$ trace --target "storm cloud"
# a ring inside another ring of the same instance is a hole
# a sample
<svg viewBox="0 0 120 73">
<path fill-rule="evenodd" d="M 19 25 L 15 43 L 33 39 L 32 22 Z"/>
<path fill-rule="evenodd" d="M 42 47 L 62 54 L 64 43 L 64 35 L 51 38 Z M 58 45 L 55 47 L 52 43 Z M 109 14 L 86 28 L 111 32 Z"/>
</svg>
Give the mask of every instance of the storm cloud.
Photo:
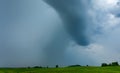
<svg viewBox="0 0 120 73">
<path fill-rule="evenodd" d="M 120 36 L 119 34 L 120 30 L 120 18 L 119 16 L 120 12 L 119 10 L 120 8 L 118 0 L 0 0 L 0 54 L 0 67 L 23 67 L 39 65 L 46 66 L 54 66 L 57 64 L 64 66 L 67 65 L 76 64 L 87 65 L 85 64 L 92 65 L 100 65 L 102 61 L 103 62 L 120 61 L 120 53 L 119 55 L 120 48 L 119 50 Z"/>
<path fill-rule="evenodd" d="M 54 0 L 43 0 L 46 2 L 54 8 L 60 16 L 61 18 L 64 23 L 64 25 L 66 29 L 68 32 L 72 37 L 79 45 L 86 46 L 90 44 L 90 41 L 91 43 L 89 36 L 90 38 L 90 32 L 91 34 L 90 30 L 92 25 L 94 28 L 94 26 L 92 22 L 92 18 L 91 20 L 90 17 L 91 15 L 89 14 L 90 10 L 92 7 L 92 2 L 88 0 L 83 1 L 85 0 L 58 0 L 60 1 Z"/>
</svg>

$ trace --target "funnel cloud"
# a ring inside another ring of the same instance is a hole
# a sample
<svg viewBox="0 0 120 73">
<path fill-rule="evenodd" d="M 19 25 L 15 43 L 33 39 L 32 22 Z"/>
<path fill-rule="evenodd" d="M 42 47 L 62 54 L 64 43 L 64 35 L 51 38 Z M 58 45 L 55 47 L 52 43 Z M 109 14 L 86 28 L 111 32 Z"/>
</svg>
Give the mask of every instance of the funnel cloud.
<svg viewBox="0 0 120 73">
<path fill-rule="evenodd" d="M 72 37 L 79 45 L 86 46 L 90 44 L 90 39 L 89 37 L 91 36 L 87 35 L 91 32 L 87 31 L 89 25 L 93 26 L 92 25 L 91 23 L 88 23 L 89 19 L 89 16 L 88 9 L 90 9 L 90 1 L 88 0 L 82 1 L 84 0 L 58 0 L 60 1 L 56 0 L 44 0 L 44 1 L 53 7 L 57 12 L 60 16 L 62 20 L 64 23 L 64 25 L 66 29 L 68 32 Z"/>
</svg>

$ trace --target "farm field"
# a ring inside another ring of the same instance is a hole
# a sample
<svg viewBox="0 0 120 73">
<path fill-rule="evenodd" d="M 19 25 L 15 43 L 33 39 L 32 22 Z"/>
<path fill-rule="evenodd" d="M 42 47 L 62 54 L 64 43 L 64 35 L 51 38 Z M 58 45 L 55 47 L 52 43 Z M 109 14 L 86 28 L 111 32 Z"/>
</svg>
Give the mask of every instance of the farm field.
<svg viewBox="0 0 120 73">
<path fill-rule="evenodd" d="M 47 68 L 49 69 L 45 68 L 2 68 L 0 69 L 0 73 L 120 73 L 120 67 L 118 66 L 116 67 L 72 67 L 58 68 Z"/>
</svg>

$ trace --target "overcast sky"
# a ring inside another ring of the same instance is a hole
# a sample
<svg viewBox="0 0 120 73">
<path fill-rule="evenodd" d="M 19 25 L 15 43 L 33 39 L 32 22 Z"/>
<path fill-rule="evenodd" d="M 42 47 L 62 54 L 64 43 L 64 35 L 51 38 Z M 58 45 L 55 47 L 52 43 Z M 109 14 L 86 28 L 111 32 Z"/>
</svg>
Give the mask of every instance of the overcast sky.
<svg viewBox="0 0 120 73">
<path fill-rule="evenodd" d="M 120 62 L 120 44 L 119 46 L 120 40 L 120 25 L 120 13 L 119 8 L 120 10 L 120 4 L 119 0 L 90 0 L 92 1 L 86 0 L 44 0 L 46 1 L 40 0 L 0 0 L 0 67 L 14 67 L 33 66 L 38 65 L 47 66 L 53 66 L 57 64 L 61 65 L 62 66 L 74 64 L 87 65 L 95 65 L 95 66 L 99 65 L 104 62 L 108 62 L 107 63 L 111 62 L 116 61 Z"/>
</svg>

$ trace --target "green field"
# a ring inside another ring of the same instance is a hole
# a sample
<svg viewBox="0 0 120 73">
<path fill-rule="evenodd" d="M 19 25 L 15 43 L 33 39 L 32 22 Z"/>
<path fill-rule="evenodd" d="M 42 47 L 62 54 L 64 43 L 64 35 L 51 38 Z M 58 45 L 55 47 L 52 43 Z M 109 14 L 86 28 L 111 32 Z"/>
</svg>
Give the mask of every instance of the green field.
<svg viewBox="0 0 120 73">
<path fill-rule="evenodd" d="M 73 67 L 59 68 L 47 68 L 49 69 L 45 68 L 40 68 L 42 69 L 38 68 L 2 68 L 0 69 L 0 73 L 120 73 L 120 67 L 119 66 L 117 67 Z"/>
</svg>

